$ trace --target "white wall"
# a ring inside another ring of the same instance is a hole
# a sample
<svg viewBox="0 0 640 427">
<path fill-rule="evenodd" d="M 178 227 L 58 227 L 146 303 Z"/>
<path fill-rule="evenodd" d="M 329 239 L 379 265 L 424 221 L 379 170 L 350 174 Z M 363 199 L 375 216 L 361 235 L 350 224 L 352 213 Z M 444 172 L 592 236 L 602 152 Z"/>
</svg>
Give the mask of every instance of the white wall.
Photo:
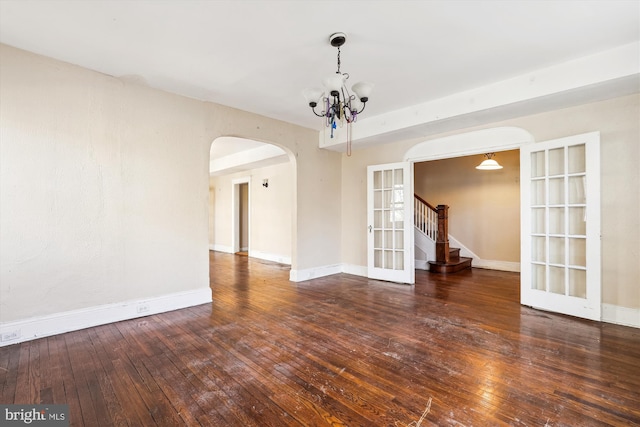
<svg viewBox="0 0 640 427">
<path fill-rule="evenodd" d="M 292 211 L 292 271 L 314 271 L 339 262 L 339 199 L 321 204 L 313 203 L 317 197 L 324 201 L 339 193 L 340 154 L 317 149 L 317 132 L 230 108 L 176 96 L 0 44 L 0 296 L 0 346 L 50 334 L 210 301 L 208 274 L 208 174 L 210 142 L 221 136 L 239 136 L 266 142 L 277 142 L 296 161 L 296 177 L 292 185 L 295 202 L 306 207 Z M 314 245 L 321 253 L 305 253 L 311 242 L 321 242 Z M 325 170 L 338 171 L 329 182 L 323 178 Z M 324 220 L 325 227 L 314 226 Z"/>
<path fill-rule="evenodd" d="M 213 229 L 210 248 L 231 253 L 233 228 L 232 221 L 234 180 L 245 178 L 250 179 L 249 204 L 249 256 L 271 260 L 287 264 L 291 264 L 293 221 L 293 207 L 294 181 L 295 171 L 292 164 L 289 162 L 226 175 L 211 177 L 210 182 L 211 193 L 214 193 L 214 203 L 210 212 Z M 262 185 L 264 179 L 268 179 L 268 188 Z"/>
</svg>

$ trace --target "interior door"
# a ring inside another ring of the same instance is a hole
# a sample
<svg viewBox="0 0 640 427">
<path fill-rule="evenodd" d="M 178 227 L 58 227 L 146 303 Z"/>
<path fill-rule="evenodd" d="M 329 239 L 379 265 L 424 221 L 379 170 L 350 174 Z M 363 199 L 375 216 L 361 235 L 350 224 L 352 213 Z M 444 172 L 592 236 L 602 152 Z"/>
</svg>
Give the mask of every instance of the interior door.
<svg viewBox="0 0 640 427">
<path fill-rule="evenodd" d="M 413 164 L 408 162 L 369 166 L 367 171 L 368 177 L 368 278 L 412 284 L 415 282 L 412 210 L 413 206 Z"/>
<path fill-rule="evenodd" d="M 560 139 L 526 145 L 521 148 L 521 195 L 522 199 L 521 226 L 522 239 L 521 262 L 521 304 L 593 320 L 601 320 L 600 200 L 600 134 L 596 132 Z"/>
</svg>

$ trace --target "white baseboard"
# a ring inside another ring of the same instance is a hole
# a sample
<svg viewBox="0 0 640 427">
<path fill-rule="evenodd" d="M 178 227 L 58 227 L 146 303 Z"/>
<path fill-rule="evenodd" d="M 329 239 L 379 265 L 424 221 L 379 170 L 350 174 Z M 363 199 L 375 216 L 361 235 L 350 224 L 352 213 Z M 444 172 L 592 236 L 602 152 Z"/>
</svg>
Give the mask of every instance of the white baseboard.
<svg viewBox="0 0 640 427">
<path fill-rule="evenodd" d="M 367 266 L 356 265 L 350 264 L 342 264 L 342 272 L 348 274 L 366 277 L 368 276 L 368 271 Z"/>
<path fill-rule="evenodd" d="M 336 265 L 321 266 L 303 270 L 290 270 L 290 281 L 299 282 L 313 279 L 328 276 L 333 274 L 337 274 L 342 272 L 342 264 L 334 264 Z"/>
<path fill-rule="evenodd" d="M 175 293 L 159 296 L 91 307 L 0 324 L 0 347 L 40 338 L 106 324 L 175 310 L 212 302 L 211 288 L 207 287 L 201 289 Z"/>
<path fill-rule="evenodd" d="M 609 304 L 602 304 L 602 313 L 601 311 L 602 321 L 604 322 L 640 328 L 640 309 L 636 308 L 630 308 Z"/>
<path fill-rule="evenodd" d="M 251 257 L 265 260 L 279 263 L 284 264 L 291 265 L 291 258 L 286 256 L 266 253 L 258 251 L 250 250 L 247 256 Z"/>
<path fill-rule="evenodd" d="M 229 246 L 222 245 L 216 244 L 212 244 L 214 245 L 210 245 L 210 250 L 227 253 L 234 253 L 233 247 Z"/>
<path fill-rule="evenodd" d="M 510 262 L 506 261 L 490 260 L 476 259 L 474 258 L 472 262 L 472 267 L 512 272 L 520 272 L 520 262 Z"/>
<path fill-rule="evenodd" d="M 427 270 L 427 272 L 430 268 L 429 267 L 428 261 L 424 260 L 420 260 L 416 259 L 415 262 L 415 268 L 418 269 L 423 270 Z"/>
</svg>

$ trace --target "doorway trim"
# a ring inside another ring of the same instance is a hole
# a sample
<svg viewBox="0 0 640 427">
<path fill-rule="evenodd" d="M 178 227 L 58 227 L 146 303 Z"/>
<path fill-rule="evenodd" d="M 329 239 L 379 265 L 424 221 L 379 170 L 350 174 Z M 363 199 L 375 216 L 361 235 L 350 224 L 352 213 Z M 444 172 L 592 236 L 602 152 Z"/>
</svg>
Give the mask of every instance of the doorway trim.
<svg viewBox="0 0 640 427">
<path fill-rule="evenodd" d="M 232 249 L 233 253 L 239 252 L 241 248 L 240 229 L 240 216 L 241 202 L 240 189 L 242 184 L 247 184 L 248 215 L 247 228 L 247 237 L 248 247 L 250 250 L 251 244 L 251 235 L 250 231 L 251 217 L 251 176 L 237 178 L 232 180 L 233 189 L 232 190 Z"/>
<path fill-rule="evenodd" d="M 458 157 L 517 149 L 526 144 L 534 143 L 535 141 L 532 135 L 524 129 L 515 127 L 498 127 L 469 132 L 451 136 L 425 141 L 410 148 L 405 154 L 403 160 L 413 162 L 413 163 L 434 160 L 446 159 Z"/>
</svg>

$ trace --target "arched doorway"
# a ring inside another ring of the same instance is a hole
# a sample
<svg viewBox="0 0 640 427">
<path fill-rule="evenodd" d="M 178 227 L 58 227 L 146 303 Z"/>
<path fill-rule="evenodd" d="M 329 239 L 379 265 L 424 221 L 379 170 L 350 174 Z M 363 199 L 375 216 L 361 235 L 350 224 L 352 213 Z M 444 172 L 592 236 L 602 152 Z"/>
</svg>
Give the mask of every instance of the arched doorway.
<svg viewBox="0 0 640 427">
<path fill-rule="evenodd" d="M 234 137 L 219 137 L 212 142 L 210 150 L 209 175 L 209 249 L 229 253 L 245 252 L 248 256 L 291 265 L 293 256 L 293 232 L 295 197 L 295 159 L 286 150 L 274 144 L 249 139 Z"/>
</svg>

